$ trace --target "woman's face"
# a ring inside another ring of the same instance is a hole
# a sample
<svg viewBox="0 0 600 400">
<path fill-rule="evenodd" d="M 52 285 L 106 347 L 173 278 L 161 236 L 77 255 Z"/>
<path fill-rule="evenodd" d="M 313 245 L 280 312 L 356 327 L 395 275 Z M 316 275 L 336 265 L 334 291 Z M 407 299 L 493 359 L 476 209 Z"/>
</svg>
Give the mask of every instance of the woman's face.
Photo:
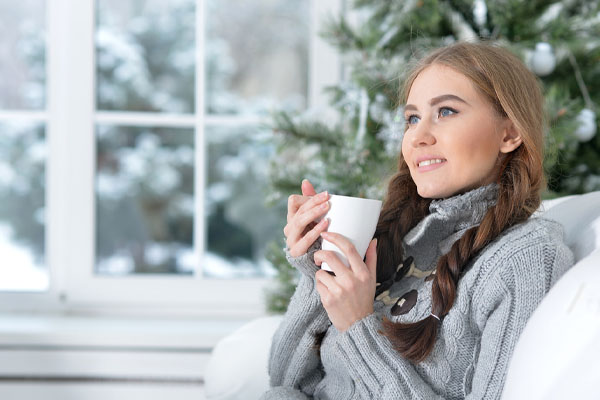
<svg viewBox="0 0 600 400">
<path fill-rule="evenodd" d="M 426 198 L 446 198 L 494 182 L 499 171 L 499 158 L 502 152 L 511 151 L 518 146 L 507 146 L 506 135 L 514 131 L 509 120 L 498 116 L 493 107 L 475 88 L 469 79 L 451 68 L 439 65 L 432 65 L 423 70 L 417 77 L 412 84 L 404 111 L 407 127 L 402 143 L 402 153 L 421 197 Z"/>
</svg>

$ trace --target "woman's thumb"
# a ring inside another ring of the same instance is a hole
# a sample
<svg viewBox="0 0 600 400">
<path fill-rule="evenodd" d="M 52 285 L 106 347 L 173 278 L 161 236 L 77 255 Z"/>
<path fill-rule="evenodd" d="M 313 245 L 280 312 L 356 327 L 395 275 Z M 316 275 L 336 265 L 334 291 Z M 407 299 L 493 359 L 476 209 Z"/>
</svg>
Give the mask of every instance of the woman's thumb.
<svg viewBox="0 0 600 400">
<path fill-rule="evenodd" d="M 308 179 L 304 179 L 302 182 L 301 186 L 302 194 L 305 196 L 313 196 L 317 194 L 313 186 L 309 181 Z"/>
</svg>

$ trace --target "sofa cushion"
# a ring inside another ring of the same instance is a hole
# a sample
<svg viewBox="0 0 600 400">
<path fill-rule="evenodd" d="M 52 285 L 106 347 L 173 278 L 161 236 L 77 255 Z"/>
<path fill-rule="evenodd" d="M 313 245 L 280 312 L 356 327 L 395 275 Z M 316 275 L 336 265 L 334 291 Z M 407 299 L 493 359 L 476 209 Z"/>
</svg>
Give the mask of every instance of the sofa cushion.
<svg viewBox="0 0 600 400">
<path fill-rule="evenodd" d="M 569 196 L 551 200 L 544 201 L 536 214 L 541 213 L 543 217 L 555 220 L 563 225 L 565 232 L 565 242 L 570 247 L 574 254 L 576 263 L 588 255 L 595 249 L 600 248 L 600 191 L 596 191 L 588 194 Z"/>
<path fill-rule="evenodd" d="M 503 399 L 593 399 L 600 399 L 600 360 L 598 356 L 600 352 L 600 249 L 596 249 L 568 271 L 553 287 L 529 320 L 517 344 L 510 364 L 504 389 Z"/>
<path fill-rule="evenodd" d="M 207 399 L 214 400 L 244 400 L 257 399 L 269 386 L 269 378 L 267 369 L 269 352 L 272 338 L 284 315 L 273 315 L 275 316 L 262 317 L 251 321 L 218 342 L 213 350 L 205 371 L 205 394 Z"/>
<path fill-rule="evenodd" d="M 588 399 L 600 399 L 600 361 L 597 356 L 600 352 L 600 191 L 583 195 L 572 196 L 544 202 L 540 210 L 544 217 L 556 220 L 565 227 L 565 241 L 574 253 L 576 264 L 554 285 L 530 318 L 521 335 L 512 356 L 503 392 L 503 399 L 563 399 L 567 398 Z"/>
</svg>

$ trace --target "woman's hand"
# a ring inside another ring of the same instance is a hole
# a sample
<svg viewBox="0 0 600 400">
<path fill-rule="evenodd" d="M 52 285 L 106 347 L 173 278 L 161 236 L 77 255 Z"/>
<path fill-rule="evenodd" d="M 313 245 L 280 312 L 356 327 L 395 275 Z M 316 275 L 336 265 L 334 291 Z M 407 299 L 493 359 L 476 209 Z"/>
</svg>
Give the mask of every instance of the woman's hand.
<svg viewBox="0 0 600 400">
<path fill-rule="evenodd" d="M 319 236 L 328 226 L 328 220 L 324 218 L 317 224 L 314 221 L 320 216 L 325 214 L 329 209 L 329 196 L 327 192 L 323 192 L 317 195 L 311 183 L 306 179 L 301 183 L 302 195 L 290 195 L 288 199 L 288 206 L 287 223 L 283 230 L 286 238 L 286 243 L 290 251 L 291 257 L 297 257 L 306 253 L 309 247 L 317 240 Z"/>
<path fill-rule="evenodd" d="M 323 238 L 336 245 L 343 253 L 349 261 L 350 268 L 346 267 L 334 251 L 320 250 L 314 253 L 315 264 L 320 265 L 325 260 L 335 274 L 334 276 L 322 269 L 316 272 L 316 288 L 320 295 L 322 304 L 326 310 L 331 321 L 338 330 L 342 332 L 348 329 L 352 324 L 373 313 L 374 298 L 376 290 L 376 272 L 377 254 L 376 250 L 377 240 L 372 240 L 366 252 L 366 264 L 362 259 L 352 242 L 341 234 L 330 232 L 325 232 L 321 234 Z"/>
</svg>

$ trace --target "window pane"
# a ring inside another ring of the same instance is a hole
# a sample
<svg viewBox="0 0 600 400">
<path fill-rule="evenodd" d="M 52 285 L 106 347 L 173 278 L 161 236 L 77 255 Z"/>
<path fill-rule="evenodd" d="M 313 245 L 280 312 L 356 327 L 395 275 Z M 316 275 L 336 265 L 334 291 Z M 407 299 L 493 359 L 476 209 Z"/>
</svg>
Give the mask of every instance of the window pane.
<svg viewBox="0 0 600 400">
<path fill-rule="evenodd" d="M 195 0 L 97 0 L 96 60 L 97 64 L 97 108 L 103 110 L 156 111 L 180 113 L 194 112 L 195 31 Z"/>
<path fill-rule="evenodd" d="M 0 77 L 0 109 L 44 109 L 45 102 L 45 0 L 22 0 L 20 1 L 6 1 L 0 2 Z"/>
<path fill-rule="evenodd" d="M 138 273 L 191 274 L 196 263 L 193 255 L 194 171 L 194 134 L 193 129 L 120 127 L 103 125 L 97 127 L 96 228 L 96 273 L 114 275 Z"/>
<path fill-rule="evenodd" d="M 0 123 L 0 254 L 2 258 L 0 262 L 0 290 L 31 290 L 35 291 L 48 289 L 48 271 L 44 262 L 45 232 L 45 171 L 46 149 L 44 125 L 36 123 Z"/>
<path fill-rule="evenodd" d="M 240 127 L 236 128 L 222 128 L 208 127 L 205 134 L 207 145 L 207 173 L 205 197 L 205 212 L 207 224 L 205 252 L 203 262 L 203 272 L 205 277 L 214 278 L 272 277 L 274 270 L 265 257 L 266 244 L 274 239 L 279 240 L 283 237 L 282 229 L 285 225 L 286 210 L 271 208 L 265 205 L 268 194 L 266 180 L 269 160 L 274 152 L 271 137 L 271 131 L 262 131 L 257 128 Z"/>
<path fill-rule="evenodd" d="M 308 86 L 309 0 L 206 0 L 206 21 L 205 65 L 206 73 L 206 109 L 208 113 L 221 114 L 233 113 L 250 114 L 264 114 L 272 107 L 298 110 L 306 107 Z"/>
</svg>

